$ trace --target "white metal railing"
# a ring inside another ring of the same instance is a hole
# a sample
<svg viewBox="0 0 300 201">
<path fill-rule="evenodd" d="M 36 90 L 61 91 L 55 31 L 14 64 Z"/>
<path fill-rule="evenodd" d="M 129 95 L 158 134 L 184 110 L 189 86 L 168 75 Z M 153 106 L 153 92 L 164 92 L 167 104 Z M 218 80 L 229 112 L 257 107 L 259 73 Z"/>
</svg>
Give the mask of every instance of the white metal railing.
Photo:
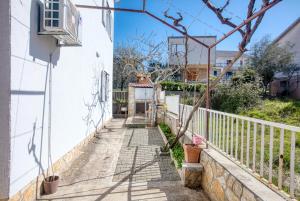
<svg viewBox="0 0 300 201">
<path fill-rule="evenodd" d="M 272 186 L 276 186 L 279 193 L 284 191 L 289 193 L 290 198 L 295 198 L 295 169 L 295 162 L 298 167 L 300 164 L 300 158 L 296 158 L 296 135 L 300 135 L 300 127 L 282 124 L 233 114 L 212 110 L 207 110 L 204 108 L 199 108 L 195 113 L 187 131 L 206 137 L 206 112 L 208 111 L 209 120 L 208 139 L 209 144 L 223 153 L 231 160 L 245 168 L 264 182 Z M 180 112 L 183 118 L 182 120 L 184 124 L 188 115 L 192 109 L 192 106 L 184 105 L 180 104 Z M 284 185 L 284 180 L 289 181 L 289 185 Z"/>
</svg>

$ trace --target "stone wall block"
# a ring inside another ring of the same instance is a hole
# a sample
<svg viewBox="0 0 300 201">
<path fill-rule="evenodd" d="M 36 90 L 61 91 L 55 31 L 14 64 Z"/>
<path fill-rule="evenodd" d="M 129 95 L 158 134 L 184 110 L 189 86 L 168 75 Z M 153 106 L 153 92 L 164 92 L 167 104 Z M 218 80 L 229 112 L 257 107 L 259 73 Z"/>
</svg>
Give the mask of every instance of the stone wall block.
<svg viewBox="0 0 300 201">
<path fill-rule="evenodd" d="M 226 201 L 240 201 L 240 200 L 228 187 L 225 192 L 226 197 Z"/>
<path fill-rule="evenodd" d="M 216 201 L 225 201 L 225 193 L 223 188 L 220 182 L 218 181 L 220 180 L 215 179 L 212 183 L 211 190 L 212 192 L 215 196 L 212 197 L 216 198 Z"/>
<path fill-rule="evenodd" d="M 243 189 L 243 193 L 241 199 L 241 201 L 256 201 L 255 196 L 254 197 L 253 193 L 251 193 L 248 189 L 244 187 Z"/>
<path fill-rule="evenodd" d="M 235 182 L 235 178 L 233 176 L 229 175 L 226 182 L 227 185 L 227 189 L 228 188 L 232 189 L 233 187 L 233 183 Z"/>
<path fill-rule="evenodd" d="M 226 188 L 226 181 L 224 177 L 222 176 L 218 177 L 217 179 L 224 189 Z"/>
<path fill-rule="evenodd" d="M 215 163 L 216 172 L 216 176 L 219 177 L 224 175 L 224 169 L 219 163 Z"/>
<path fill-rule="evenodd" d="M 242 184 L 238 181 L 236 180 L 234 184 L 233 185 L 233 190 L 234 194 L 240 198 L 242 196 L 243 190 Z"/>
</svg>

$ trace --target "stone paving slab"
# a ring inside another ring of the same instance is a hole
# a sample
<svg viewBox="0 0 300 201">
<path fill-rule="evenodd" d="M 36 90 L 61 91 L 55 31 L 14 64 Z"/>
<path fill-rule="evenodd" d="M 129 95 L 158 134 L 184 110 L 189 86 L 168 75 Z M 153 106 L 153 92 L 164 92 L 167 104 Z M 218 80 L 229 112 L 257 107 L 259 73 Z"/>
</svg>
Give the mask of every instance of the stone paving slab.
<svg viewBox="0 0 300 201">
<path fill-rule="evenodd" d="M 183 187 L 178 174 L 175 168 L 171 163 L 170 157 L 158 157 L 157 152 L 163 143 L 161 137 L 156 129 L 129 129 L 123 128 L 124 121 L 114 119 L 92 141 L 89 145 L 82 150 L 82 155 L 73 162 L 70 169 L 60 175 L 62 179 L 57 192 L 52 195 L 43 196 L 37 200 L 66 201 L 130 201 L 147 200 L 158 201 L 162 200 L 175 201 L 208 201 L 202 191 L 193 190 Z"/>
<path fill-rule="evenodd" d="M 168 156 L 163 157 L 159 155 L 159 149 L 163 144 L 163 140 L 161 136 L 156 128 L 150 129 L 141 129 L 128 129 L 124 137 L 123 144 L 120 153 L 113 181 L 119 181 L 125 179 L 132 181 L 138 182 L 153 181 L 180 181 L 180 177 L 175 168 L 170 157 Z"/>
</svg>

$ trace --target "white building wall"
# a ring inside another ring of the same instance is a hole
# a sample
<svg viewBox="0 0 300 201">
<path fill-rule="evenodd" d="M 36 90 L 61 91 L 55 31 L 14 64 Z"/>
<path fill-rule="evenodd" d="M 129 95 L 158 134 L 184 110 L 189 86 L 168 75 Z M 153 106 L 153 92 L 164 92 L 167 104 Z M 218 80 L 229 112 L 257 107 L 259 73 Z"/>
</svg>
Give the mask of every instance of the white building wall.
<svg viewBox="0 0 300 201">
<path fill-rule="evenodd" d="M 184 60 L 184 56 L 185 48 L 184 46 L 185 42 L 185 38 L 183 37 L 169 37 L 168 39 L 169 53 L 169 63 L 172 65 L 183 64 Z M 196 65 L 201 64 L 207 64 L 208 62 L 208 52 L 207 48 L 191 39 L 188 39 L 188 64 L 192 64 Z M 204 43 L 208 45 L 213 45 L 216 41 L 216 37 L 214 36 L 201 36 L 199 37 L 195 37 L 195 38 Z M 214 64 L 216 60 L 216 47 L 215 47 L 211 49 L 211 54 L 210 61 L 211 59 L 211 64 Z M 175 55 L 174 46 L 175 45 L 179 45 L 181 49 L 178 49 L 179 56 Z"/>
<path fill-rule="evenodd" d="M 152 100 L 153 92 L 153 88 L 135 88 L 135 100 Z"/>
<path fill-rule="evenodd" d="M 101 10 L 80 9 L 83 23 L 83 30 L 82 47 L 56 47 L 56 41 L 50 36 L 37 36 L 38 11 L 37 4 L 39 0 L 27 0 L 25 1 L 12 1 L 11 10 L 11 88 L 12 92 L 11 99 L 11 149 L 10 197 L 40 174 L 39 167 L 48 168 L 47 158 L 48 128 L 48 119 L 49 85 L 47 79 L 49 75 L 49 66 L 55 66 L 52 70 L 52 134 L 51 138 L 52 146 L 52 158 L 54 162 L 68 152 L 94 130 L 93 125 L 88 125 L 84 119 L 88 114 L 88 110 L 85 104 L 92 101 L 91 93 L 95 91 L 94 82 L 94 77 L 101 74 L 101 70 L 105 70 L 110 76 L 108 100 L 95 108 L 91 115 L 94 121 L 101 124 L 113 116 L 111 111 L 112 105 L 112 82 L 113 44 L 102 24 Z M 73 3 L 89 5 L 101 4 L 100 0 L 77 0 Z M 113 0 L 109 0 L 109 5 L 113 7 Z M 50 59 L 51 52 L 53 54 L 51 64 Z M 41 93 L 46 90 L 45 96 Z M 42 130 L 44 117 L 44 125 Z"/>
<path fill-rule="evenodd" d="M 179 95 L 175 95 L 171 96 L 166 96 L 165 99 L 166 99 L 167 111 L 173 113 L 177 115 L 179 114 L 180 96 Z"/>
<path fill-rule="evenodd" d="M 279 39 L 278 44 L 282 45 L 289 44 L 293 45 L 292 49 L 291 47 L 291 52 L 295 53 L 294 54 L 294 63 L 300 66 L 300 22 L 299 22 L 288 32 L 281 38 Z"/>
<path fill-rule="evenodd" d="M 10 102 L 10 19 L 10 0 L 6 0 L 4 1 L 0 1 L 0 25 L 1 29 L 0 34 L 0 200 L 3 199 L 8 198 L 9 190 L 9 185 L 8 187 L 9 179 L 9 175 L 10 139 L 10 132 L 9 134 L 10 126 L 9 118 Z"/>
</svg>

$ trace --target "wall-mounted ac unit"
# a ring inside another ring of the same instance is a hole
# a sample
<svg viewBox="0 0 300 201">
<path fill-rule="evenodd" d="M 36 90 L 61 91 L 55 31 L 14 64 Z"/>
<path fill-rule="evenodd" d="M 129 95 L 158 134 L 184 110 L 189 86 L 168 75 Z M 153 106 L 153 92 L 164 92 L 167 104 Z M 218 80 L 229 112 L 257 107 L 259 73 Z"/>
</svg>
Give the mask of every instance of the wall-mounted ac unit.
<svg viewBox="0 0 300 201">
<path fill-rule="evenodd" d="M 81 39 L 82 21 L 80 13 L 72 3 L 70 0 L 45 0 L 40 6 L 40 23 L 39 34 L 47 35 L 51 35 L 58 39 L 59 45 L 68 46 L 80 46 L 82 43 Z"/>
</svg>

